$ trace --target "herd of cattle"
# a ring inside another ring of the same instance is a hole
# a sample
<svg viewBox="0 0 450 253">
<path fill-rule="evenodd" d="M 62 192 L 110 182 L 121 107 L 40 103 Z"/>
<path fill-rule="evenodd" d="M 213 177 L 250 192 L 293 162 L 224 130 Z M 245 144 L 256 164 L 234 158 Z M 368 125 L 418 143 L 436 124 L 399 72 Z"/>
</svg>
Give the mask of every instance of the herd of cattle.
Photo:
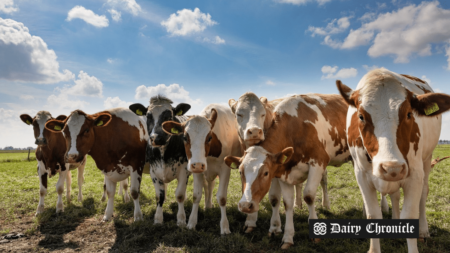
<svg viewBox="0 0 450 253">
<path fill-rule="evenodd" d="M 269 101 L 264 97 L 258 98 L 254 93 L 246 93 L 237 100 L 230 99 L 227 106 L 211 103 L 199 115 L 185 116 L 191 105 L 182 103 L 173 108 L 171 99 L 159 95 L 151 98 L 149 107 L 136 103 L 126 108 L 116 108 L 89 115 L 77 109 L 67 117 L 63 115 L 54 118 L 47 111 L 39 111 L 35 117 L 24 114 L 19 117 L 33 127 L 37 146 L 36 154 L 40 184 L 40 199 L 36 214 L 44 211 L 44 197 L 47 192 L 47 177 L 60 173 L 56 187 L 58 195 L 56 212 L 63 211 L 62 197 L 65 180 L 67 187 L 67 201 L 70 201 L 71 169 L 78 168 L 78 200 L 82 200 L 83 173 L 87 155 L 91 156 L 104 175 L 104 195 L 109 196 L 103 221 L 111 220 L 117 181 L 128 202 L 128 177 L 131 177 L 130 191 L 134 206 L 134 221 L 143 219 L 139 201 L 140 187 L 144 166 L 148 164 L 156 195 L 157 208 L 154 223 L 162 223 L 167 184 L 177 178 L 176 199 L 178 203 L 177 225 L 186 226 L 184 204 L 189 176 L 194 174 L 193 207 L 187 225 L 188 229 L 195 229 L 198 218 L 197 214 L 204 187 L 206 208 L 212 207 L 212 195 L 216 177 L 220 179 L 216 197 L 221 211 L 220 234 L 230 234 L 226 212 L 227 192 L 231 169 L 239 170 L 242 182 L 242 197 L 238 204 L 239 210 L 248 214 L 245 224 L 247 234 L 255 228 L 260 202 L 267 193 L 273 209 L 269 234 L 282 232 L 279 210 L 281 195 L 285 206 L 286 218 L 282 248 L 286 249 L 293 245 L 294 228 L 293 211 L 295 205 L 301 206 L 303 198 L 309 208 L 309 219 L 318 219 L 314 204 L 318 185 L 321 184 L 323 191 L 322 205 L 326 208 L 331 207 L 327 191 L 327 166 L 337 166 L 352 161 L 364 202 L 364 212 L 368 219 L 382 219 L 382 211 L 388 210 L 385 194 L 391 195 L 393 209 L 392 219 L 419 219 L 420 237 L 429 237 L 425 208 L 432 155 L 441 131 L 441 114 L 450 108 L 450 95 L 434 93 L 427 83 L 415 77 L 398 74 L 382 68 L 370 71 L 360 81 L 355 91 L 336 80 L 340 95 L 309 94 L 292 96 Z M 407 239 L 408 252 L 418 252 L 417 239 Z M 370 252 L 380 252 L 379 239 L 371 239 Z M 404 188 L 404 203 L 401 212 L 399 206 L 400 188 Z M 381 209 L 378 204 L 377 191 L 382 194 Z M 306 181 L 302 198 L 302 184 Z"/>
</svg>

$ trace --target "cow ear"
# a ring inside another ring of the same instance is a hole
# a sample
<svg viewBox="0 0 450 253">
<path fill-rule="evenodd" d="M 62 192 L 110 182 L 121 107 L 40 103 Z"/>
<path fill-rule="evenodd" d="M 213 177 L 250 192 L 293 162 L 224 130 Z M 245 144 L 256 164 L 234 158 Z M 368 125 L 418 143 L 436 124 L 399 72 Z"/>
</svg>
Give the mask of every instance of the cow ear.
<svg viewBox="0 0 450 253">
<path fill-rule="evenodd" d="M 181 103 L 177 105 L 176 108 L 173 109 L 174 115 L 179 116 L 181 116 L 185 114 L 191 107 L 189 104 L 183 103 Z"/>
<path fill-rule="evenodd" d="M 111 121 L 112 120 L 112 116 L 108 113 L 102 113 L 100 114 L 99 114 L 94 117 L 93 116 L 94 122 L 94 126 L 99 127 L 104 127 L 108 125 Z"/>
<path fill-rule="evenodd" d="M 65 115 L 60 115 L 56 117 L 56 119 L 62 121 L 66 120 L 67 116 Z"/>
<path fill-rule="evenodd" d="M 281 152 L 274 155 L 273 156 L 273 161 L 278 164 L 284 164 L 288 162 L 291 158 L 294 152 L 294 149 L 291 147 L 287 147 L 289 148 L 286 148 L 282 151 Z"/>
<path fill-rule="evenodd" d="M 339 80 L 336 80 L 336 84 L 339 91 L 341 95 L 344 99 L 350 106 L 357 107 L 355 99 L 357 99 L 355 95 L 353 90 L 344 84 Z"/>
<path fill-rule="evenodd" d="M 65 122 L 59 120 L 54 119 L 47 121 L 47 123 L 45 124 L 45 128 L 51 132 L 58 133 L 62 131 L 63 130 L 65 126 Z"/>
<path fill-rule="evenodd" d="M 21 117 L 20 118 L 25 124 L 30 125 L 32 124 L 33 120 L 33 118 L 27 114 L 23 114 L 19 116 Z"/>
<path fill-rule="evenodd" d="M 233 99 L 229 99 L 228 103 L 233 113 L 235 113 L 237 102 Z"/>
<path fill-rule="evenodd" d="M 162 124 L 162 128 L 164 131 L 165 132 L 170 135 L 179 135 L 184 133 L 184 129 L 185 129 L 184 125 L 174 121 L 167 121 Z"/>
<path fill-rule="evenodd" d="M 427 93 L 427 94 L 412 96 L 411 101 L 411 107 L 421 116 L 435 116 L 444 113 L 450 109 L 450 96 L 446 94 L 440 93 Z"/>
<path fill-rule="evenodd" d="M 261 98 L 260 96 L 260 101 L 264 104 L 262 105 L 267 105 L 268 101 L 268 99 L 267 98 L 262 96 Z"/>
<path fill-rule="evenodd" d="M 238 169 L 241 163 L 240 161 L 241 159 L 240 157 L 232 156 L 228 156 L 224 158 L 226 165 L 232 169 Z"/>
<path fill-rule="evenodd" d="M 146 107 L 143 105 L 139 103 L 137 103 L 130 105 L 129 108 L 132 112 L 133 111 L 136 115 L 141 116 L 146 115 L 147 113 L 147 107 Z"/>
<path fill-rule="evenodd" d="M 209 119 L 208 119 L 211 125 L 211 129 L 213 129 L 218 116 L 218 115 L 217 111 L 213 108 L 212 110 L 211 108 L 211 113 Z"/>
</svg>

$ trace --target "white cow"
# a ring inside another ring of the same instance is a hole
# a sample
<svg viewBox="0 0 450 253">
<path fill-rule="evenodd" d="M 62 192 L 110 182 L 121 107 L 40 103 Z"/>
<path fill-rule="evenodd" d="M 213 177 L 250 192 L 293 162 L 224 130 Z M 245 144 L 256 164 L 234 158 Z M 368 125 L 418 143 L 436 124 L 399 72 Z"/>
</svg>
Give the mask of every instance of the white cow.
<svg viewBox="0 0 450 253">
<path fill-rule="evenodd" d="M 213 191 L 215 179 L 219 176 L 219 188 L 216 196 L 221 210 L 221 216 L 220 229 L 222 235 L 230 233 L 229 225 L 226 213 L 227 192 L 231 171 L 224 161 L 224 157 L 231 155 L 242 155 L 241 148 L 234 122 L 234 115 L 228 107 L 218 104 L 209 104 L 198 116 L 194 116 L 184 123 L 178 123 L 173 121 L 163 123 L 163 129 L 168 133 L 174 135 L 182 135 L 184 139 L 184 144 L 188 161 L 188 170 L 194 174 L 194 202 L 188 225 L 188 229 L 195 229 L 198 218 L 198 209 L 199 203 L 202 197 L 202 191 L 204 180 L 208 183 L 205 188 L 205 205 L 207 209 L 212 206 L 211 198 Z"/>
<path fill-rule="evenodd" d="M 410 219 L 419 219 L 419 237 L 429 237 L 428 226 L 426 219 L 425 206 L 428 190 L 428 179 L 431 168 L 431 160 L 433 151 L 438 142 L 441 128 L 441 114 L 450 108 L 450 96 L 438 93 L 433 93 L 431 88 L 426 82 L 411 76 L 398 74 L 382 68 L 368 72 L 360 81 L 355 91 L 337 81 L 337 86 L 342 96 L 350 106 L 347 115 L 347 137 L 354 163 L 355 174 L 363 197 L 368 219 L 381 219 L 382 215 L 378 204 L 376 190 L 384 195 L 398 192 L 401 187 L 404 193 L 404 204 L 400 214 L 393 214 L 393 218 Z M 416 238 L 407 239 L 408 252 L 418 252 Z M 381 252 L 379 239 L 371 239 L 370 252 Z"/>
</svg>

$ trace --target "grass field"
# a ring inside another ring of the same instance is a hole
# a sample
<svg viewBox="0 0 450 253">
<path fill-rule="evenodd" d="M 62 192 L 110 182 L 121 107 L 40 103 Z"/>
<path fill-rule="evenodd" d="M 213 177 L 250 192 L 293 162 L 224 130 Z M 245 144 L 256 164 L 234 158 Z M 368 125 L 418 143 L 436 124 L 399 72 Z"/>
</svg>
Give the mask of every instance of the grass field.
<svg viewBox="0 0 450 253">
<path fill-rule="evenodd" d="M 177 227 L 176 222 L 177 205 L 174 196 L 176 182 L 169 183 L 167 199 L 164 205 L 164 225 L 153 225 L 153 219 L 156 208 L 154 189 L 149 175 L 145 174 L 142 182 L 140 202 L 145 221 L 133 223 L 133 206 L 131 202 L 126 204 L 116 195 L 113 222 L 101 223 L 106 203 L 100 201 L 102 195 L 103 177 L 89 156 L 85 172 L 84 197 L 82 204 L 77 201 L 78 190 L 76 172 L 72 171 L 72 203 L 68 205 L 64 196 L 65 212 L 56 216 L 55 209 L 57 195 L 55 188 L 57 176 L 49 179 L 48 192 L 45 201 L 45 212 L 38 217 L 34 217 L 39 197 L 39 187 L 35 161 L 22 161 L 22 156 L 26 157 L 27 153 L 0 153 L 0 231 L 0 236 L 15 232 L 25 233 L 27 237 L 0 244 L 0 252 L 72 252 L 76 251 L 89 252 L 175 252 L 179 251 L 200 252 L 273 252 L 280 251 L 282 235 L 268 237 L 268 230 L 270 226 L 271 208 L 267 198 L 263 200 L 256 229 L 250 234 L 244 234 L 242 230 L 246 216 L 238 211 L 236 206 L 241 196 L 239 173 L 233 169 L 228 192 L 227 212 L 232 234 L 221 238 L 219 229 L 220 212 L 217 202 L 213 198 L 214 208 L 205 210 L 202 200 L 196 232 Z M 419 252 L 450 252 L 450 159 L 436 165 L 430 176 L 430 191 L 427 203 L 427 215 L 431 236 L 425 243 L 419 243 Z M 328 167 L 328 181 L 331 210 L 321 209 L 321 190 L 319 187 L 316 202 L 319 218 L 356 219 L 362 218 L 362 197 L 356 182 L 352 166 L 347 164 L 339 168 Z M 305 202 L 303 208 L 295 210 L 294 220 L 296 233 L 294 239 L 295 245 L 287 252 L 367 252 L 369 245 L 369 239 L 333 239 L 323 240 L 319 243 L 312 243 L 309 239 L 307 219 L 308 213 Z M 381 239 L 382 252 L 407 252 L 406 239 Z M 192 207 L 192 176 L 189 181 L 185 208 L 188 218 Z M 450 146 L 439 146 L 434 153 L 434 157 L 450 155 Z M 281 206 L 282 221 L 284 225 L 284 210 Z M 18 160 L 14 162 L 1 162 L 13 158 Z M 390 214 L 383 218 L 391 218 Z"/>
</svg>

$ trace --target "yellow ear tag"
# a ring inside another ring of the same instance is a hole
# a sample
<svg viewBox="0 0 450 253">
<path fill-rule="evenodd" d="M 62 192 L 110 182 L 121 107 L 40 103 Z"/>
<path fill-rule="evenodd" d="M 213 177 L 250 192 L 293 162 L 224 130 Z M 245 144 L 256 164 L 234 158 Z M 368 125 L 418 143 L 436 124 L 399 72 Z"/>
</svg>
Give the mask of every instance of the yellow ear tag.
<svg viewBox="0 0 450 253">
<path fill-rule="evenodd" d="M 233 162 L 230 167 L 233 169 L 237 169 L 237 165 Z"/>
<path fill-rule="evenodd" d="M 54 130 L 58 130 L 57 131 L 61 130 L 61 127 L 59 125 L 55 125 L 54 128 Z"/>
<path fill-rule="evenodd" d="M 282 160 L 282 164 L 284 164 L 287 158 L 287 156 L 283 156 Z"/>
<path fill-rule="evenodd" d="M 26 122 L 29 126 L 31 123 L 28 119 Z"/>
<path fill-rule="evenodd" d="M 439 108 L 437 104 L 438 103 L 433 103 L 432 105 L 427 108 L 425 108 L 425 113 L 426 115 L 430 115 L 435 112 L 439 110 Z"/>
<path fill-rule="evenodd" d="M 99 121 L 97 124 L 97 126 L 99 126 L 103 125 L 103 121 Z"/>
<path fill-rule="evenodd" d="M 176 116 L 181 116 L 183 113 L 183 111 L 181 110 L 178 112 L 177 112 Z"/>
<path fill-rule="evenodd" d="M 171 131 L 171 133 L 176 134 L 180 133 L 179 132 L 176 128 L 172 128 Z"/>
<path fill-rule="evenodd" d="M 142 111 L 139 109 L 137 109 L 136 112 L 137 115 L 143 115 Z"/>
</svg>

